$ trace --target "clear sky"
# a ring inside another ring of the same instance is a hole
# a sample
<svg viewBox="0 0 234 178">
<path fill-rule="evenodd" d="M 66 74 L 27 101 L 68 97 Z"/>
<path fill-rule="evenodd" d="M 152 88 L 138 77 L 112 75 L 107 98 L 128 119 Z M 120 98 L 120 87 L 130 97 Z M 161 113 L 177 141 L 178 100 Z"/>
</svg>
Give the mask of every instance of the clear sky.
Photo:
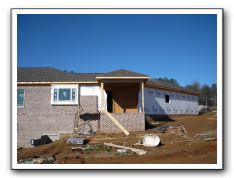
<svg viewBox="0 0 234 178">
<path fill-rule="evenodd" d="M 216 83 L 217 67 L 217 40 L 216 36 L 217 32 L 217 22 L 216 15 L 115 15 L 29 15 L 18 15 L 18 35 L 17 39 L 18 49 L 18 67 L 55 67 L 63 70 L 79 72 L 106 72 L 118 69 L 126 69 L 149 75 L 155 78 L 163 77 L 174 78 L 183 86 L 194 81 L 198 81 L 203 84 L 209 84 Z"/>
</svg>

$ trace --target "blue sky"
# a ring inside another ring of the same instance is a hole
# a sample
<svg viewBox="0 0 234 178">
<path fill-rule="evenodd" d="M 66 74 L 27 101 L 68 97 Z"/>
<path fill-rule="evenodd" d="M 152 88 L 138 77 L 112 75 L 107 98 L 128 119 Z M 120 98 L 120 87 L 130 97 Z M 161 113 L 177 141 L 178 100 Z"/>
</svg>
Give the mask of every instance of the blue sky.
<svg viewBox="0 0 234 178">
<path fill-rule="evenodd" d="M 26 15 L 18 15 L 18 34 L 17 38 L 18 52 L 18 67 L 55 67 L 63 70 L 79 72 L 106 72 L 118 69 L 126 69 L 149 75 L 155 78 L 163 77 L 174 78 L 183 86 L 194 81 L 198 81 L 203 84 L 209 84 L 216 83 L 217 69 L 217 42 L 216 15 L 114 15 L 42 15 L 28 14 Z"/>
</svg>

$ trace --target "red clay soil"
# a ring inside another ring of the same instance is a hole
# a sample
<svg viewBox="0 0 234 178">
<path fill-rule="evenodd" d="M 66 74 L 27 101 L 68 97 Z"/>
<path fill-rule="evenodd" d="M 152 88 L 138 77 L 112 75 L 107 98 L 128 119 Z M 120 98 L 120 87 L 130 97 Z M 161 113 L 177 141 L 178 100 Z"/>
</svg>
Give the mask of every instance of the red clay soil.
<svg viewBox="0 0 234 178">
<path fill-rule="evenodd" d="M 217 161 L 217 144 L 216 140 L 212 141 L 199 141 L 193 138 L 195 135 L 212 130 L 216 130 L 216 113 L 210 113 L 197 116 L 172 116 L 170 122 L 163 123 L 163 125 L 183 125 L 186 129 L 187 133 L 187 137 L 183 137 L 175 135 L 163 133 L 155 133 L 154 129 L 148 130 L 144 132 L 135 132 L 126 137 L 123 133 L 117 134 L 97 134 L 87 138 L 89 142 L 81 147 L 88 148 L 85 150 L 72 150 L 71 147 L 75 145 L 69 145 L 66 143 L 66 139 L 61 139 L 50 144 L 36 147 L 34 148 L 22 148 L 17 150 L 17 160 L 29 158 L 42 157 L 54 156 L 56 159 L 55 163 L 62 164 L 115 164 L 148 164 L 152 163 L 171 164 L 215 164 Z M 138 148 L 147 151 L 147 154 L 139 156 L 132 152 L 130 152 L 126 155 L 122 155 L 117 153 L 115 148 L 104 146 L 104 142 L 110 142 L 121 145 Z M 157 134 L 163 143 L 159 146 L 153 148 L 141 146 L 134 146 L 133 144 L 141 140 L 141 142 L 145 133 Z"/>
</svg>

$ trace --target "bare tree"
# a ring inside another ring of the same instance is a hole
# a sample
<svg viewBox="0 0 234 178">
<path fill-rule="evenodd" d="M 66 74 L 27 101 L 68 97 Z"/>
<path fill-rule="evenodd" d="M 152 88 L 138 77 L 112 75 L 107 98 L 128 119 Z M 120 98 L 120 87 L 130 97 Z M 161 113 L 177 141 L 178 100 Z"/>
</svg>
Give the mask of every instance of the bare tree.
<svg viewBox="0 0 234 178">
<path fill-rule="evenodd" d="M 208 106 L 208 101 L 210 97 L 210 87 L 206 84 L 202 86 L 201 89 L 201 95 L 203 99 L 204 102 L 205 100 L 205 105 Z"/>
<path fill-rule="evenodd" d="M 211 90 L 210 88 L 211 92 L 210 90 L 212 99 L 212 104 L 213 106 L 217 106 L 217 86 L 215 83 L 211 85 Z"/>
</svg>

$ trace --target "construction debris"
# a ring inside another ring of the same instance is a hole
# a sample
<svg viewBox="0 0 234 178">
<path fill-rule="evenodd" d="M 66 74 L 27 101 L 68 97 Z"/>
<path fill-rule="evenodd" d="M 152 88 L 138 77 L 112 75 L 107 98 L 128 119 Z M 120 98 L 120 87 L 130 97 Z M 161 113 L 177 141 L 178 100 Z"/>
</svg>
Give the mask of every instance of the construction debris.
<svg viewBox="0 0 234 178">
<path fill-rule="evenodd" d="M 51 143 L 53 142 L 49 137 L 48 135 L 42 135 L 40 139 L 31 139 L 31 140 L 30 144 L 36 146 L 38 146 Z"/>
<path fill-rule="evenodd" d="M 126 149 L 118 149 L 116 150 L 117 154 L 117 155 L 124 156 L 126 156 L 128 153 Z"/>
<path fill-rule="evenodd" d="M 187 132 L 183 125 L 178 125 L 180 126 L 163 126 L 157 127 L 151 130 L 153 130 L 157 132 L 169 134 L 175 134 L 173 135 L 183 136 L 187 135 Z"/>
<path fill-rule="evenodd" d="M 195 137 L 193 137 L 197 140 L 202 141 L 210 141 L 218 139 L 217 138 L 217 130 L 210 130 L 210 131 L 195 135 Z"/>
<path fill-rule="evenodd" d="M 31 148 L 17 147 L 17 158 L 18 164 L 59 164 L 133 164 L 188 164 L 216 164 L 217 160 L 217 142 L 212 140 L 216 140 L 216 134 L 213 136 L 209 134 L 211 131 L 216 132 L 216 124 L 218 123 L 205 118 L 214 118 L 215 113 L 198 116 L 183 116 L 173 117 L 174 121 L 165 123 L 157 126 L 163 133 L 157 132 L 153 129 L 140 132 L 133 132 L 130 136 L 126 136 L 122 133 L 100 133 L 90 136 L 71 133 L 66 133 L 58 140 L 46 145 Z M 143 139 L 146 134 L 151 134 L 159 136 L 161 143 L 156 147 L 145 147 L 143 144 Z M 167 134 L 168 129 L 174 128 L 170 126 L 177 126 L 182 124 L 182 122 L 188 133 L 188 136 L 179 136 L 172 134 Z M 104 145 L 104 143 L 111 143 L 132 148 L 142 149 L 140 150 L 148 152 L 140 156 L 135 152 L 131 151 L 131 149 L 119 148 Z M 74 144 L 67 144 L 68 138 L 84 138 L 84 145 Z M 193 137 L 197 134 L 196 139 Z M 207 131 L 210 131 L 207 136 Z"/>
<path fill-rule="evenodd" d="M 183 125 L 179 125 L 181 126 L 176 126 L 172 127 L 174 126 L 168 128 L 167 130 L 166 128 L 166 133 L 171 134 L 182 136 L 187 135 L 187 132 Z"/>
<path fill-rule="evenodd" d="M 139 149 L 129 147 L 121 146 L 123 145 L 118 145 L 110 143 L 104 143 L 104 145 L 108 146 L 122 149 L 129 150 L 136 153 L 136 154 L 141 155 L 146 154 L 146 151 Z"/>
<path fill-rule="evenodd" d="M 160 142 L 160 138 L 156 135 L 151 134 L 147 134 L 145 135 L 144 136 L 143 141 L 143 145 L 147 147 L 154 147 L 158 146 Z"/>
<path fill-rule="evenodd" d="M 18 164 L 53 164 L 55 161 L 56 160 L 55 157 L 50 156 L 48 157 L 44 157 L 34 158 L 20 159 L 18 162 Z"/>
<path fill-rule="evenodd" d="M 71 150 L 81 150 L 83 151 L 88 148 L 84 147 L 86 148 L 80 147 L 71 147 Z"/>
<path fill-rule="evenodd" d="M 126 153 L 128 151 L 125 149 L 117 149 L 116 151 L 119 153 Z"/>
<path fill-rule="evenodd" d="M 25 159 L 21 159 L 16 163 L 19 164 L 34 164 L 33 158 L 29 158 Z"/>
<path fill-rule="evenodd" d="M 76 144 L 83 145 L 84 143 L 84 138 L 77 138 L 71 137 L 73 138 L 68 138 L 67 141 L 68 144 Z"/>
<path fill-rule="evenodd" d="M 139 146 L 143 145 L 140 139 L 137 143 L 133 144 L 135 146 Z"/>
</svg>

